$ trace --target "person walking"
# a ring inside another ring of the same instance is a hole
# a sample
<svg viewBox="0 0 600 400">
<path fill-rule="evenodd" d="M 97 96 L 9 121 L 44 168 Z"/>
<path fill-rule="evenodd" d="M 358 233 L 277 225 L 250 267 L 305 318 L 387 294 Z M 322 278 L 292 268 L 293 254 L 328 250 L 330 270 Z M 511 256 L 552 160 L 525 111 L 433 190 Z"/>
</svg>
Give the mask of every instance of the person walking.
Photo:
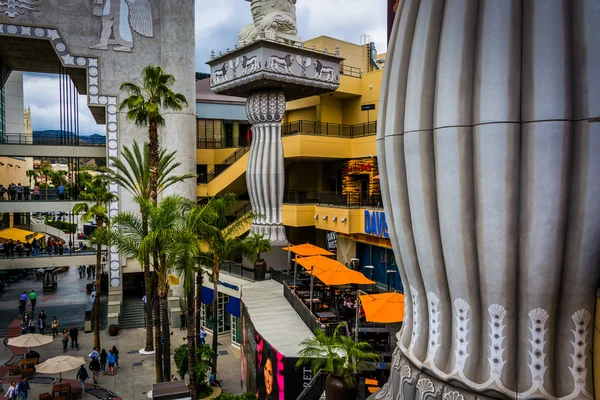
<svg viewBox="0 0 600 400">
<path fill-rule="evenodd" d="M 40 249 L 41 245 L 39 240 L 36 238 L 34 238 L 32 242 L 33 251 L 33 255 L 35 256 L 39 256 L 40 254 Z"/>
<path fill-rule="evenodd" d="M 108 354 L 105 349 L 102 349 L 100 355 L 100 363 L 102 375 L 104 375 L 106 369 L 107 359 Z"/>
<path fill-rule="evenodd" d="M 28 184 L 23 187 L 23 194 L 25 202 L 30 200 L 30 196 L 31 190 Z"/>
<path fill-rule="evenodd" d="M 116 360 L 116 357 L 112 349 L 110 349 L 108 354 L 107 356 L 108 370 L 108 374 L 109 376 L 113 376 L 114 374 L 114 368 Z"/>
<path fill-rule="evenodd" d="M 99 355 L 99 353 L 96 347 L 94 347 L 92 352 L 89 355 L 90 358 L 93 359 L 98 359 Z"/>
<path fill-rule="evenodd" d="M 39 333 L 43 335 L 45 334 L 45 320 L 40 317 L 38 317 L 37 326 L 39 330 Z"/>
<path fill-rule="evenodd" d="M 89 367 L 92 372 L 92 375 L 94 384 L 98 384 L 98 378 L 100 374 L 101 366 L 97 356 L 96 358 L 92 358 L 91 363 L 90 361 Z"/>
<path fill-rule="evenodd" d="M 28 381 L 28 377 L 24 377 L 18 385 L 18 392 L 21 397 L 21 400 L 27 400 L 28 394 L 29 390 L 30 392 L 30 387 Z"/>
<path fill-rule="evenodd" d="M 29 295 L 29 299 L 31 303 L 32 309 L 32 313 L 34 313 L 35 308 L 37 300 L 37 295 L 34 289 L 31 289 L 31 291 Z"/>
<path fill-rule="evenodd" d="M 201 326 L 199 335 L 200 337 L 200 345 L 201 347 L 205 345 L 207 333 L 204 329 L 204 327 L 202 327 Z"/>
<path fill-rule="evenodd" d="M 62 337 L 63 353 L 66 353 L 68 347 L 69 335 L 68 331 L 65 329 L 63 329 Z"/>
<path fill-rule="evenodd" d="M 91 268 L 88 264 L 87 269 L 87 279 L 89 280 L 91 276 Z"/>
<path fill-rule="evenodd" d="M 19 182 L 16 188 L 17 198 L 18 201 L 21 201 L 22 199 L 23 188 L 22 187 L 20 183 Z"/>
<path fill-rule="evenodd" d="M 71 339 L 71 348 L 76 350 L 77 351 L 79 350 L 78 343 L 78 330 L 75 325 L 76 324 L 72 324 L 72 326 L 70 330 L 69 335 Z"/>
<path fill-rule="evenodd" d="M 6 392 L 4 396 L 6 399 L 13 400 L 17 400 L 18 390 L 16 382 L 16 381 L 12 380 L 11 385 Z"/>
<path fill-rule="evenodd" d="M 115 363 L 118 369 L 119 367 L 119 352 L 115 345 L 114 347 L 113 345 L 112 350 L 112 351 L 115 356 Z"/>
<path fill-rule="evenodd" d="M 29 324 L 29 332 L 31 333 L 35 333 L 36 325 L 36 320 L 35 322 L 34 318 L 30 318 L 29 321 L 28 326 Z"/>
<path fill-rule="evenodd" d="M 58 335 L 58 321 L 56 316 L 53 316 L 51 324 L 53 339 L 57 337 Z"/>
<path fill-rule="evenodd" d="M 34 199 L 35 200 L 40 200 L 40 188 L 37 182 L 35 182 L 33 191 Z"/>
<path fill-rule="evenodd" d="M 83 278 L 85 269 L 86 268 L 82 265 L 81 264 L 78 268 L 79 277 L 80 279 Z"/>
<path fill-rule="evenodd" d="M 64 200 L 65 198 L 65 186 L 61 183 L 58 187 L 57 189 L 58 197 L 59 200 Z"/>
<path fill-rule="evenodd" d="M 89 377 L 89 375 L 84 365 L 81 365 L 81 366 L 78 371 L 76 377 L 79 381 L 81 385 L 82 389 L 82 393 L 85 393 L 85 382 Z"/>
<path fill-rule="evenodd" d="M 19 304 L 19 317 L 22 317 L 24 314 L 28 297 L 26 291 L 25 291 L 20 295 Z"/>
<path fill-rule="evenodd" d="M 180 330 L 184 330 L 185 328 L 186 318 L 185 313 L 184 311 L 180 311 Z"/>
</svg>

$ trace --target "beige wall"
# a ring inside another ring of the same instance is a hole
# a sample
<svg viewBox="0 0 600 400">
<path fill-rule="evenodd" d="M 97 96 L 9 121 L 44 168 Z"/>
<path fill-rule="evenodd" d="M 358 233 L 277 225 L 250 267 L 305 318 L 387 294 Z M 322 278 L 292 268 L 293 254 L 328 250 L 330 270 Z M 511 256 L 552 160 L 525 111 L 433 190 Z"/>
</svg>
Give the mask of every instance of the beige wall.
<svg viewBox="0 0 600 400">
<path fill-rule="evenodd" d="M 8 157 L 0 157 L 0 183 L 6 187 L 8 184 L 12 183 L 24 185 L 28 184 L 29 182 L 28 178 L 26 177 L 27 165 L 26 161 L 20 160 L 14 158 Z"/>
</svg>

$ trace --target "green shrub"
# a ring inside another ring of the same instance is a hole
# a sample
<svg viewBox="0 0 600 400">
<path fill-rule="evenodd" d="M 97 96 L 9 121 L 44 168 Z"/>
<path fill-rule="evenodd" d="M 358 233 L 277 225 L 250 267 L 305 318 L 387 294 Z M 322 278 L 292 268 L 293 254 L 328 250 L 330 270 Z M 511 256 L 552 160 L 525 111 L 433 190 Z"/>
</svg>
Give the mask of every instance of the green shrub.
<svg viewBox="0 0 600 400">
<path fill-rule="evenodd" d="M 77 231 L 77 225 L 78 224 L 69 222 L 63 221 L 52 221 L 48 219 L 47 218 L 46 223 L 46 224 L 60 230 L 67 232 L 73 233 Z"/>
<path fill-rule="evenodd" d="M 257 395 L 255 394 L 257 393 L 247 392 L 241 395 L 236 395 L 224 393 L 220 395 L 217 399 L 218 400 L 256 400 Z"/>
<path fill-rule="evenodd" d="M 196 363 L 195 367 L 197 390 L 200 392 L 209 386 L 207 375 L 211 367 L 213 352 L 211 347 L 206 346 L 196 348 Z M 187 344 L 182 344 L 175 349 L 174 354 L 174 360 L 178 376 L 179 376 L 182 381 L 188 373 L 188 351 Z"/>
</svg>

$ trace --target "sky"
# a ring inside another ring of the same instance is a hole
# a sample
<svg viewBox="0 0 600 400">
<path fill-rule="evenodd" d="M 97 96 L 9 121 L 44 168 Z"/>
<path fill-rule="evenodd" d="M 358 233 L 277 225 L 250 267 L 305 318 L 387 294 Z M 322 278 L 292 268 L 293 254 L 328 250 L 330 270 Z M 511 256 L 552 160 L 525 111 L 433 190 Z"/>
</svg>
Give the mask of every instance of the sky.
<svg viewBox="0 0 600 400">
<path fill-rule="evenodd" d="M 297 0 L 297 16 L 299 35 L 302 39 L 306 40 L 323 35 L 358 44 L 362 34 L 367 34 L 375 44 L 379 54 L 386 51 L 386 0 Z M 233 47 L 237 42 L 237 34 L 240 29 L 251 22 L 250 3 L 243 0 L 196 0 L 196 24 L 195 28 L 196 50 L 196 72 L 210 72 L 205 62 L 209 60 L 211 49 L 217 53 Z M 24 107 L 31 106 L 33 130 L 59 129 L 59 101 L 58 80 L 56 75 L 25 73 L 24 78 Z M 105 133 L 105 126 L 96 124 L 87 107 L 85 96 L 79 96 L 79 111 L 80 130 L 82 134 Z"/>
</svg>

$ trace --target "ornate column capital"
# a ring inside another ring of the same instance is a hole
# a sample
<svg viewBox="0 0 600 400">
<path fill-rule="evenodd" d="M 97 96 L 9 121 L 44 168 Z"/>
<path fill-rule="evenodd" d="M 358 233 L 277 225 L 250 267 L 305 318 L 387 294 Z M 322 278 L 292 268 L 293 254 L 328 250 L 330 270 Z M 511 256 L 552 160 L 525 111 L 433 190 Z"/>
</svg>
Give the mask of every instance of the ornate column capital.
<svg viewBox="0 0 600 400">
<path fill-rule="evenodd" d="M 268 122 L 275 122 L 279 123 L 282 121 L 286 107 L 286 100 L 283 90 L 266 90 L 254 93 L 249 96 L 246 103 L 246 112 L 248 119 L 252 124 Z"/>
</svg>

